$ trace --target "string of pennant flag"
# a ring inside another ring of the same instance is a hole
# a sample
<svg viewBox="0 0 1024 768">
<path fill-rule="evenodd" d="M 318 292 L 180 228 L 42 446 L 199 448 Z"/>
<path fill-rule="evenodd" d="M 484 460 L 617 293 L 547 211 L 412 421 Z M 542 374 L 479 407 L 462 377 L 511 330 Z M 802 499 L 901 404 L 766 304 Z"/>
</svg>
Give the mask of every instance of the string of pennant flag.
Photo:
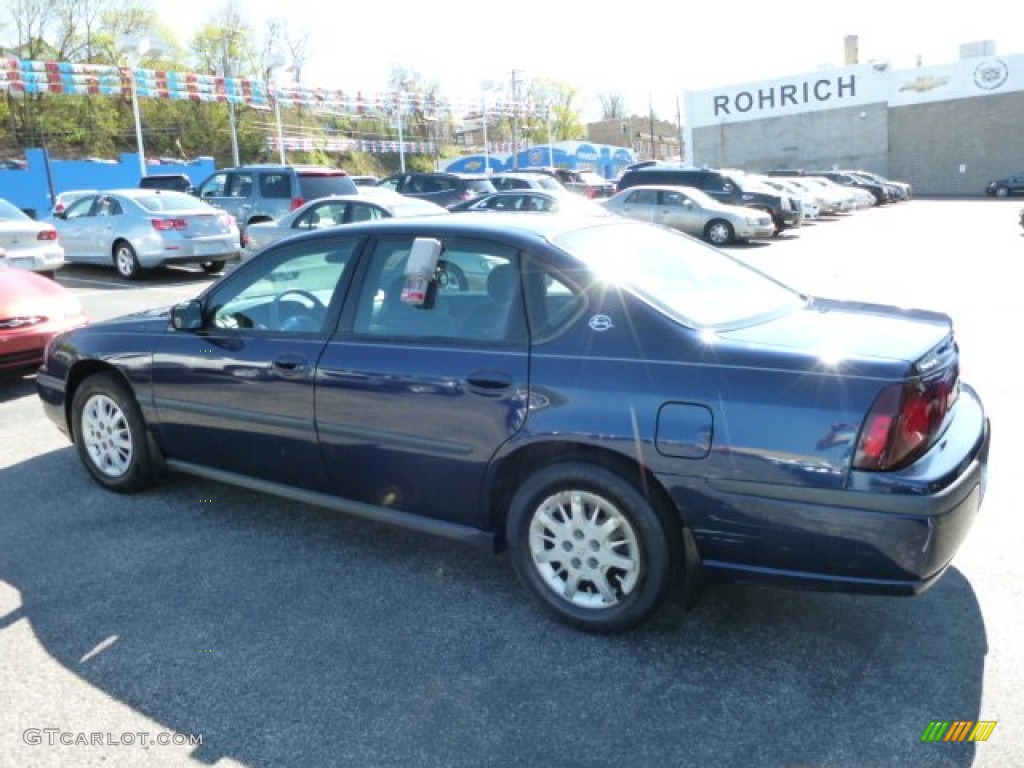
<svg viewBox="0 0 1024 768">
<path fill-rule="evenodd" d="M 549 107 L 534 102 L 497 99 L 493 101 L 440 99 L 433 96 L 399 91 L 370 93 L 307 87 L 297 84 L 268 84 L 258 79 L 156 70 L 134 67 L 42 61 L 6 57 L 0 59 L 0 90 L 28 94 L 110 95 L 130 98 L 133 80 L 137 97 L 206 102 L 228 102 L 266 108 L 275 104 L 333 111 L 355 115 L 378 116 L 413 110 L 432 116 L 480 116 L 484 111 L 493 116 L 547 117 Z"/>
</svg>

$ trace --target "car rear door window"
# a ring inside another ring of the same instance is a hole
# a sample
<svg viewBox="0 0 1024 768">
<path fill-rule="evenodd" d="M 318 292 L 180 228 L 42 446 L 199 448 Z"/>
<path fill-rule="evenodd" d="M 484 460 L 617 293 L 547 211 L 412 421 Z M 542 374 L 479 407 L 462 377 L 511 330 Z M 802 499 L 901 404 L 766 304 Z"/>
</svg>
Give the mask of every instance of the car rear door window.
<svg viewBox="0 0 1024 768">
<path fill-rule="evenodd" d="M 259 183 L 260 187 L 260 197 L 268 199 L 287 199 L 292 197 L 290 176 L 282 172 L 260 173 Z"/>
<path fill-rule="evenodd" d="M 412 306 L 402 301 L 402 289 L 405 282 L 404 269 L 412 244 L 412 237 L 381 240 L 374 250 L 356 308 L 354 329 L 357 334 L 386 337 L 458 340 L 474 343 L 520 341 L 526 338 L 526 324 L 518 271 L 519 256 L 515 250 L 498 244 L 456 239 L 446 243 L 438 264 L 432 298 L 425 306 Z"/>
</svg>

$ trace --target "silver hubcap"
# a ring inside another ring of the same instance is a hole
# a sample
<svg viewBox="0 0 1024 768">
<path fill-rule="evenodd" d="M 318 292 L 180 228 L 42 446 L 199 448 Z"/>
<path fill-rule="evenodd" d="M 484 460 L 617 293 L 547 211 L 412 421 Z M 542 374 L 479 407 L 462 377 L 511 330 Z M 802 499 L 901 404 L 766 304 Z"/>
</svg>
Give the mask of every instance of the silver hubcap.
<svg viewBox="0 0 1024 768">
<path fill-rule="evenodd" d="M 116 478 L 125 474 L 129 469 L 133 455 L 133 449 L 131 432 L 124 413 L 112 399 L 105 395 L 95 395 L 88 399 L 83 410 L 81 427 L 84 444 L 93 463 L 101 472 L 109 477 Z"/>
<path fill-rule="evenodd" d="M 549 496 L 536 509 L 530 526 L 529 545 L 532 559 L 545 584 L 558 595 L 574 605 L 585 608 L 602 609 L 616 605 L 628 596 L 636 586 L 640 570 L 640 552 L 637 537 L 625 516 L 607 499 L 589 492 L 569 490 Z"/>
<path fill-rule="evenodd" d="M 715 244 L 723 244 L 727 242 L 729 238 L 728 229 L 722 224 L 715 224 L 710 227 L 709 232 L 710 240 Z"/>
<path fill-rule="evenodd" d="M 134 269 L 134 259 L 133 254 L 127 249 L 121 248 L 118 249 L 116 259 L 119 272 L 124 275 L 131 275 Z"/>
</svg>

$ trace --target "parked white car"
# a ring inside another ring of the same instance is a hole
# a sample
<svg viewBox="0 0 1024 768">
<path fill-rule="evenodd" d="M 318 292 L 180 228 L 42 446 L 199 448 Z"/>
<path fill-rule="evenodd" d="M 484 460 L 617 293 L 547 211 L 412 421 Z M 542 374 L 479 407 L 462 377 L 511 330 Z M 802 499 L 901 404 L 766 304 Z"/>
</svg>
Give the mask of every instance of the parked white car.
<svg viewBox="0 0 1024 768">
<path fill-rule="evenodd" d="M 690 187 L 676 186 L 641 185 L 629 188 L 600 203 L 609 211 L 627 217 L 664 225 L 704 239 L 717 246 L 755 239 L 772 238 L 775 228 L 770 214 L 756 209 L 720 203 L 702 191 Z"/>
<path fill-rule="evenodd" d="M 65 251 L 59 242 L 58 232 L 51 223 L 34 220 L 7 200 L 0 197 L 0 263 L 31 271 L 51 274 L 65 263 Z"/>
</svg>

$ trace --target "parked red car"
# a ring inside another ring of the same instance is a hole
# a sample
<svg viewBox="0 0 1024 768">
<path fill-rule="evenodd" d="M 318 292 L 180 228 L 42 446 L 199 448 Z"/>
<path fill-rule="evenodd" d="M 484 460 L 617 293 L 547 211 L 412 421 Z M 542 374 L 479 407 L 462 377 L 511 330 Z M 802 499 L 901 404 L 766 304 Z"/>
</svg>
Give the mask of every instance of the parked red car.
<svg viewBox="0 0 1024 768">
<path fill-rule="evenodd" d="M 30 369 L 41 364 L 46 343 L 58 333 L 85 325 L 88 321 L 77 298 L 54 280 L 28 271 L 3 265 L 0 250 L 0 372 Z"/>
</svg>

